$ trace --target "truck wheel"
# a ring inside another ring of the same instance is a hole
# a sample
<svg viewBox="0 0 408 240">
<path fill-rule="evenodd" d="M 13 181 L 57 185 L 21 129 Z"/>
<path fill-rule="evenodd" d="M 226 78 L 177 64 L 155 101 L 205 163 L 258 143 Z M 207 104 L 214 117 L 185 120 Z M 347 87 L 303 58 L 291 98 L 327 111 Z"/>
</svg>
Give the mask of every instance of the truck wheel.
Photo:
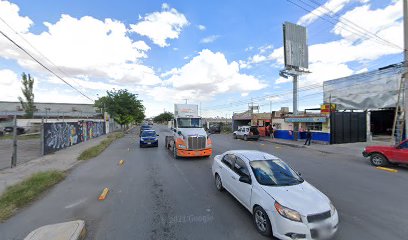
<svg viewBox="0 0 408 240">
<path fill-rule="evenodd" d="M 173 150 L 173 157 L 176 159 L 180 158 L 179 157 L 177 154 L 177 149 L 174 145 Z"/>
<path fill-rule="evenodd" d="M 264 210 L 264 209 L 259 206 L 256 206 L 254 209 L 253 214 L 253 218 L 255 225 L 256 228 L 259 233 L 267 237 L 271 236 L 272 234 L 272 230 L 270 221 L 267 214 Z"/>
<path fill-rule="evenodd" d="M 244 135 L 244 141 L 248 141 L 247 136 L 248 135 Z"/>
<path fill-rule="evenodd" d="M 388 164 L 388 161 L 385 156 L 379 153 L 373 153 L 372 155 L 371 153 L 370 160 L 373 165 L 377 167 L 380 166 L 384 166 Z"/>
<path fill-rule="evenodd" d="M 235 134 L 233 134 L 233 138 L 236 139 L 237 139 L 237 135 Z"/>
</svg>

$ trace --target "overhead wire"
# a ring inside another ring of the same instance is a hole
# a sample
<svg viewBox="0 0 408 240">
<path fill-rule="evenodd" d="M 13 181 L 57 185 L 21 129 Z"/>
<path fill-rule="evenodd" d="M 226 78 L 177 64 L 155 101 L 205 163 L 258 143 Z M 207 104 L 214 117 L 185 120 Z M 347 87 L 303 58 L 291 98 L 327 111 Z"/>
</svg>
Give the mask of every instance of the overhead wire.
<svg viewBox="0 0 408 240">
<path fill-rule="evenodd" d="M 89 97 L 81 91 L 65 80 L 52 70 L 48 67 L 45 65 L 30 53 L 23 47 L 17 43 L 1 30 L 0 29 L 0 34 L 2 35 L 8 40 L 12 43 L 18 48 L 26 54 L 34 61 L 40 65 L 42 67 L 48 71 L 60 80 L 66 84 L 79 93 L 86 98 L 92 101 L 94 101 L 93 99 Z"/>
</svg>

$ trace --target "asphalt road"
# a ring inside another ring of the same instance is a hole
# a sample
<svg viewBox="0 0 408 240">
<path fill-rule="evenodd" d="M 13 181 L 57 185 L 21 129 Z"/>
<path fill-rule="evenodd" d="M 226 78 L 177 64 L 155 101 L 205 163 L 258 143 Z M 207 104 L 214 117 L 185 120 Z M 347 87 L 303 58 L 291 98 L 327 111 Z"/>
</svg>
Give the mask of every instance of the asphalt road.
<svg viewBox="0 0 408 240">
<path fill-rule="evenodd" d="M 174 160 L 170 152 L 166 151 L 163 145 L 165 135 L 170 133 L 165 127 L 155 126 L 160 135 L 159 148 L 138 149 L 136 134 L 129 134 L 117 141 L 99 156 L 76 167 L 64 181 L 52 189 L 40 200 L 19 212 L 16 216 L 0 225 L 0 239 L 22 239 L 32 230 L 43 225 L 77 219 L 87 220 L 88 239 L 258 239 L 267 239 L 258 234 L 252 223 L 251 214 L 228 193 L 216 191 L 211 174 L 212 159 L 186 159 Z M 310 149 L 303 149 L 263 142 L 246 142 L 239 140 L 234 140 L 229 135 L 212 135 L 215 155 L 231 149 L 253 149 L 265 151 L 280 157 L 301 173 L 305 179 L 329 196 L 339 211 L 340 219 L 339 231 L 335 239 L 358 240 L 394 240 L 408 239 L 408 204 L 408 169 L 399 167 L 399 173 L 391 173 L 375 169 L 364 158 L 337 154 L 326 154 Z M 105 201 L 97 201 L 98 197 L 104 187 L 109 187 L 111 191 Z M 118 161 L 125 160 L 124 166 L 119 166 Z"/>
</svg>

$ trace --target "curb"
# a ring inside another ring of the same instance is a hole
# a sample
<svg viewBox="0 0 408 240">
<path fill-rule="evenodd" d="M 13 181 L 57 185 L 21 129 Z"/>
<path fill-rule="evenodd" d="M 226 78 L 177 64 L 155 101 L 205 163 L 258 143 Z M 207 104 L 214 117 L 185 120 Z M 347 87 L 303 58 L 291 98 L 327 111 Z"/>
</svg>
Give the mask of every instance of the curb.
<svg viewBox="0 0 408 240">
<path fill-rule="evenodd" d="M 282 142 L 273 141 L 265 139 L 260 139 L 258 140 L 263 141 L 276 144 L 281 145 L 282 145 L 298 148 L 306 148 L 306 147 L 301 145 L 295 144 L 290 143 Z"/>
<path fill-rule="evenodd" d="M 86 235 L 85 221 L 81 220 L 72 221 L 48 225 L 38 228 L 31 232 L 24 240 L 57 240 L 55 239 L 62 240 L 84 240 Z"/>
</svg>

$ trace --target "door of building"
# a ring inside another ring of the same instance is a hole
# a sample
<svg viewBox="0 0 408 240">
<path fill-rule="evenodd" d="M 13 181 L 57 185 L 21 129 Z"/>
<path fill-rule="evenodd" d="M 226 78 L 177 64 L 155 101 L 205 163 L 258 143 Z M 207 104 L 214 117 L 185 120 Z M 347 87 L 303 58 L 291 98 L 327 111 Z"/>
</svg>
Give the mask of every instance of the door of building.
<svg viewBox="0 0 408 240">
<path fill-rule="evenodd" d="M 349 143 L 358 142 L 366 142 L 366 112 L 333 112 L 330 117 L 330 132 L 331 144 Z"/>
</svg>

